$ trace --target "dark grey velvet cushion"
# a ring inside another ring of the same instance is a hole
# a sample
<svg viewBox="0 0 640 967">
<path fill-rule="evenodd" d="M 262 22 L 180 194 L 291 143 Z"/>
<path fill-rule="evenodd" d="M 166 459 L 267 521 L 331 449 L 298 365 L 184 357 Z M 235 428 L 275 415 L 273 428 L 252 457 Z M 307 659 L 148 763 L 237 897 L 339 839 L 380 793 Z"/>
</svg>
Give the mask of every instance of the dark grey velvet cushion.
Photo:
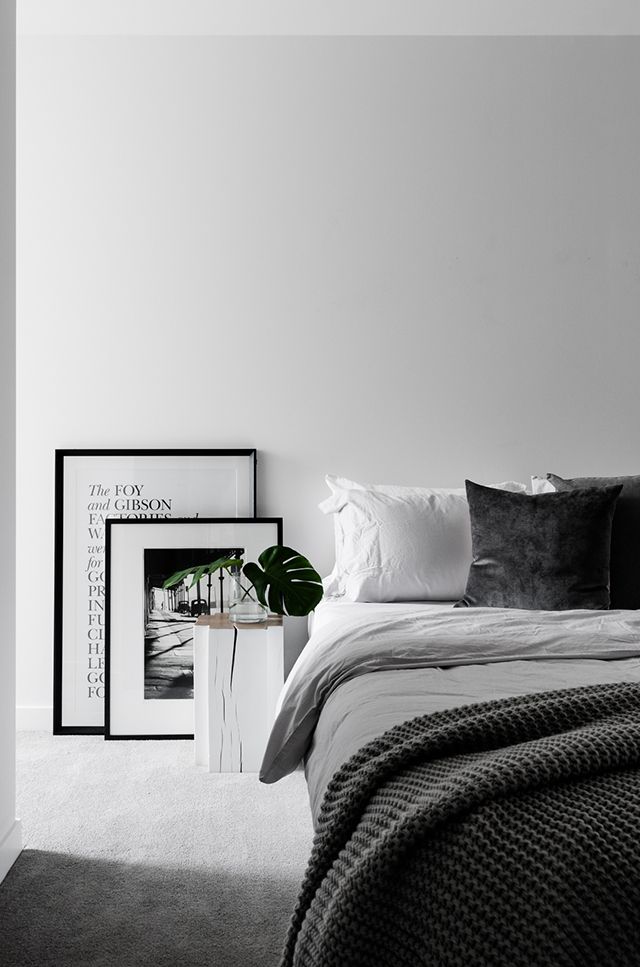
<svg viewBox="0 0 640 967">
<path fill-rule="evenodd" d="M 564 479 L 554 474 L 547 474 L 547 479 L 553 484 L 557 491 L 565 491 L 577 488 L 623 486 L 616 505 L 612 528 L 610 572 L 611 609 L 640 609 L 640 476 L 590 477 Z"/>
<path fill-rule="evenodd" d="M 505 492 L 466 481 L 472 532 L 473 559 L 464 596 L 456 606 L 517 608 L 542 610 L 605 609 L 609 607 L 609 570 L 612 518 L 621 485 L 537 495 Z"/>
</svg>

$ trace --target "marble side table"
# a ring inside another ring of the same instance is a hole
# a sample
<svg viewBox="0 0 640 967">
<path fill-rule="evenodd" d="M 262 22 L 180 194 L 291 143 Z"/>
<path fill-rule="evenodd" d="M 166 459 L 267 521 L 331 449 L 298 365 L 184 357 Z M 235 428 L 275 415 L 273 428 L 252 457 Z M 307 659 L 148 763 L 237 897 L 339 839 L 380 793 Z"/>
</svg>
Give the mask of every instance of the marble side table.
<svg viewBox="0 0 640 967">
<path fill-rule="evenodd" d="M 275 714 L 276 703 L 283 684 L 283 621 L 281 616 L 271 616 L 264 622 L 233 625 L 227 613 L 200 617 L 196 622 L 194 644 L 194 707 L 195 763 L 211 772 L 255 772 L 259 769 Z"/>
</svg>

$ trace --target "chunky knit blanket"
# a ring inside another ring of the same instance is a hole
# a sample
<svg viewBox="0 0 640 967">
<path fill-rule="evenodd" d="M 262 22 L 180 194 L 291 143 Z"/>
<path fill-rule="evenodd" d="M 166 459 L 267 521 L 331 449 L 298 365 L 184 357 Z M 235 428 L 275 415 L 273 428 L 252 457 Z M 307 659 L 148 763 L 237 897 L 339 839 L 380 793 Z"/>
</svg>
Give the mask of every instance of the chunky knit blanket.
<svg viewBox="0 0 640 967">
<path fill-rule="evenodd" d="M 368 744 L 336 773 L 325 795 L 314 847 L 285 948 L 282 967 L 538 967 L 625 967 L 640 962 L 640 685 L 618 684 L 578 688 L 473 705 L 408 721 Z"/>
</svg>

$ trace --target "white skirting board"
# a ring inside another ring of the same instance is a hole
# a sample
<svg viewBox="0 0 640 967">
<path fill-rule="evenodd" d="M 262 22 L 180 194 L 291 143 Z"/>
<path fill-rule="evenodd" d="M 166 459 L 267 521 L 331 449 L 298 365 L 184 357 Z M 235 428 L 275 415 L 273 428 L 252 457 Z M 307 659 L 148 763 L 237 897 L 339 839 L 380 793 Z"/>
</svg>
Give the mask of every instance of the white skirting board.
<svg viewBox="0 0 640 967">
<path fill-rule="evenodd" d="M 19 820 L 15 820 L 0 842 L 0 883 L 5 878 L 11 867 L 22 851 L 22 834 L 21 823 Z"/>
<path fill-rule="evenodd" d="M 51 732 L 53 727 L 53 710 L 51 706 L 16 706 L 16 731 L 46 731 Z"/>
</svg>

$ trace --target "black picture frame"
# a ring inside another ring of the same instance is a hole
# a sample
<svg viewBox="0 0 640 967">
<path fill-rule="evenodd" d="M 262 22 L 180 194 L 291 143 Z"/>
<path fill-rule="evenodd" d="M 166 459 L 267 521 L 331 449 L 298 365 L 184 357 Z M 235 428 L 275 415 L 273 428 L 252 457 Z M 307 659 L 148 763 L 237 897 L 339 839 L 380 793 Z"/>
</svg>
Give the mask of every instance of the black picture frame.
<svg viewBox="0 0 640 967">
<path fill-rule="evenodd" d="M 105 654 L 106 660 L 104 740 L 188 740 L 194 737 L 193 731 L 167 729 L 163 731 L 140 729 L 139 731 L 123 730 L 114 722 L 114 700 L 121 675 L 114 660 L 115 649 L 126 655 L 126 679 L 131 679 L 131 667 L 137 660 L 130 651 L 131 638 L 113 644 L 114 612 L 120 605 L 114 587 L 114 570 L 123 582 L 125 571 L 124 563 L 114 552 L 114 533 L 137 532 L 134 554 L 146 551 L 145 531 L 154 532 L 154 547 L 168 545 L 172 550 L 177 547 L 194 545 L 194 531 L 201 531 L 200 545 L 207 548 L 221 543 L 216 535 L 206 532 L 223 525 L 230 525 L 239 534 L 244 528 L 249 527 L 257 534 L 262 524 L 273 528 L 271 536 L 265 539 L 279 545 L 283 545 L 283 521 L 281 517 L 229 518 L 174 518 L 161 521 L 149 520 L 110 520 L 106 522 L 105 588 L 106 592 Z M 130 613 L 135 624 L 141 617 L 144 589 L 140 580 L 134 596 L 140 598 Z M 151 702 L 161 712 L 171 713 L 170 701 Z M 270 543 L 258 547 L 254 540 L 254 546 L 247 551 L 247 557 L 256 556 Z M 172 541 L 170 535 L 177 534 L 181 526 L 189 535 L 182 540 Z M 238 535 L 229 546 L 249 544 Z M 138 709 L 142 710 L 146 703 L 138 688 Z M 190 702 L 191 720 L 193 716 L 193 701 Z M 141 623 L 140 628 L 143 640 L 144 630 Z M 132 706 L 125 701 L 128 712 Z M 140 674 L 137 678 L 140 685 Z"/>
<path fill-rule="evenodd" d="M 67 528 L 71 501 L 67 489 L 71 469 L 77 461 L 89 466 L 95 460 L 96 471 L 113 460 L 113 466 L 127 466 L 132 474 L 151 473 L 152 464 L 161 461 L 175 461 L 175 469 L 187 477 L 188 461 L 195 465 L 201 460 L 223 468 L 237 461 L 246 475 L 241 502 L 235 497 L 240 517 L 255 517 L 257 504 L 257 450 L 253 448 L 211 448 L 113 449 L 55 449 L 54 561 L 53 693 L 53 735 L 78 734 L 104 734 L 102 717 L 103 699 L 96 694 L 96 703 L 100 705 L 100 722 L 87 720 L 96 718 L 98 713 L 93 708 L 85 720 L 72 721 L 65 707 L 69 686 L 65 684 L 65 673 L 70 642 L 70 635 L 65 633 L 65 585 L 73 568 L 73 553 L 69 550 Z M 215 499 L 214 493 L 202 500 L 202 508 L 192 507 L 178 498 L 179 515 L 194 513 L 236 513 L 236 507 Z M 95 556 L 104 559 L 104 552 Z M 74 646 L 77 651 L 77 641 L 73 641 Z"/>
</svg>

